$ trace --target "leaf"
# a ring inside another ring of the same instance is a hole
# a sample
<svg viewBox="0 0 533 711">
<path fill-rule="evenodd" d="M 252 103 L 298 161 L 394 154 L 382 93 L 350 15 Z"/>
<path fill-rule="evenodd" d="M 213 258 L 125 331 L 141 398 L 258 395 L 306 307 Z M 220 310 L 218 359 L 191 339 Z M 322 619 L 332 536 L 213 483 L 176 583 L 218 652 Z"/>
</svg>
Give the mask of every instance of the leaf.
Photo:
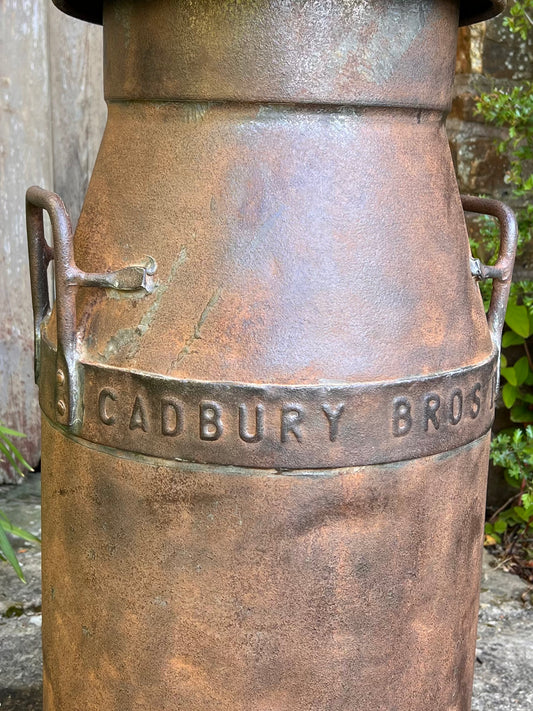
<svg viewBox="0 0 533 711">
<path fill-rule="evenodd" d="M 533 423 L 533 412 L 525 403 L 519 402 L 512 407 L 510 414 L 511 422 L 522 423 Z"/>
<path fill-rule="evenodd" d="M 515 345 L 520 345 L 524 343 L 525 339 L 517 333 L 511 330 L 507 331 L 503 334 L 502 341 L 502 347 L 505 348 Z"/>
<path fill-rule="evenodd" d="M 520 386 L 525 382 L 529 373 L 529 362 L 526 356 L 522 356 L 514 365 L 514 368 L 517 380 L 517 384 Z"/>
<path fill-rule="evenodd" d="M 495 532 L 499 534 L 505 532 L 507 528 L 507 522 L 503 520 L 499 517 L 494 524 L 493 527 Z"/>
<path fill-rule="evenodd" d="M 529 404 L 533 404 L 533 395 L 529 393 L 522 391 L 521 390 L 519 395 L 520 399 Z"/>
<path fill-rule="evenodd" d="M 505 405 L 508 409 L 512 408 L 516 400 L 518 392 L 517 388 L 508 383 L 503 386 L 502 391 L 502 397 Z"/>
<path fill-rule="evenodd" d="M 0 433 L 7 436 L 14 437 L 22 438 L 26 437 L 26 435 L 22 433 L 8 428 L 2 425 L 0 425 Z"/>
<path fill-rule="evenodd" d="M 9 541 L 2 525 L 0 525 L 0 550 L 4 557 L 12 566 L 21 581 L 26 582 L 21 568 L 14 551 Z"/>
<path fill-rule="evenodd" d="M 504 378 L 513 386 L 517 386 L 518 383 L 516 373 L 513 367 L 505 367 L 501 369 L 501 373 Z"/>
<path fill-rule="evenodd" d="M 527 306 L 510 303 L 508 306 L 505 318 L 505 322 L 514 332 L 523 337 L 526 338 L 530 335 L 530 328 L 528 311 L 526 307 Z"/>
<path fill-rule="evenodd" d="M 510 487 L 515 488 L 519 488 L 522 480 L 521 472 L 516 470 L 516 466 L 515 469 L 508 468 L 504 469 L 504 477 L 505 481 Z"/>
<path fill-rule="evenodd" d="M 520 522 L 528 523 L 529 521 L 529 516 L 528 516 L 526 511 L 523 507 L 519 506 L 515 506 L 514 508 L 513 506 L 513 513 L 517 521 L 522 521 Z"/>
<path fill-rule="evenodd" d="M 22 476 L 24 476 L 24 472 L 18 463 L 13 455 L 17 454 L 9 444 L 7 445 L 0 437 L 0 453 L 2 453 L 14 469 Z M 21 457 L 20 453 L 18 457 Z"/>
<path fill-rule="evenodd" d="M 0 451 L 7 459 L 10 464 L 20 473 L 20 469 L 11 453 L 10 448 L 6 446 L 4 442 L 0 438 Z"/>
<path fill-rule="evenodd" d="M 33 469 L 14 445 L 10 441 L 3 437 L 0 432 L 0 450 L 6 457 L 19 474 L 23 475 L 24 473 L 19 464 L 15 461 L 15 457 L 19 461 L 23 468 L 33 471 Z"/>
<path fill-rule="evenodd" d="M 530 511 L 533 507 L 533 490 L 532 493 L 524 493 L 522 496 L 522 504 L 527 511 L 529 516 Z"/>
<path fill-rule="evenodd" d="M 29 532 L 14 525 L 10 522 L 3 516 L 2 518 L 4 519 L 0 524 L 5 531 L 26 541 L 35 543 L 40 544 L 41 542 L 39 538 Z"/>
<path fill-rule="evenodd" d="M 485 535 L 484 544 L 485 547 L 493 546 L 497 544 L 501 543 L 501 538 L 495 533 L 491 535 Z"/>
</svg>

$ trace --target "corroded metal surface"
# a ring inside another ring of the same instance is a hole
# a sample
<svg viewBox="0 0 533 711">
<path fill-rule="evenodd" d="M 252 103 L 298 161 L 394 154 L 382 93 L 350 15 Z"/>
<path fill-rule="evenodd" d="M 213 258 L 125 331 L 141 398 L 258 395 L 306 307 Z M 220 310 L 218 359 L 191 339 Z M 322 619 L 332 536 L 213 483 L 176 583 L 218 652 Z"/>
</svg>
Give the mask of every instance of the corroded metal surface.
<svg viewBox="0 0 533 711">
<path fill-rule="evenodd" d="M 78 426 L 81 419 L 79 392 L 81 388 L 78 360 L 78 335 L 76 317 L 76 299 L 78 287 L 95 287 L 112 289 L 120 291 L 151 291 L 151 278 L 157 266 L 150 257 L 147 261 L 149 266 L 129 266 L 118 270 L 101 273 L 87 273 L 77 267 L 75 262 L 70 219 L 60 196 L 35 186 L 28 189 L 26 199 L 27 230 L 34 318 L 35 366 L 36 382 L 40 381 L 41 339 L 41 328 L 50 311 L 47 272 L 48 265 L 53 259 L 55 268 L 57 344 L 52 378 L 55 383 L 55 391 L 52 404 L 58 423 L 73 427 Z M 43 222 L 43 210 L 49 214 L 53 236 L 53 248 L 45 240 Z"/>
<path fill-rule="evenodd" d="M 503 11 L 506 6 L 506 0 L 461 0 L 460 5 L 460 24 L 464 25 L 482 21 L 491 18 Z M 60 9 L 73 16 L 87 21 L 101 24 L 103 19 L 103 0 L 53 0 L 54 4 Z"/>
<path fill-rule="evenodd" d="M 489 435 L 465 448 L 431 458 L 367 468 L 287 473 L 115 457 L 67 438 L 45 421 L 43 429 L 43 540 L 43 623 L 45 710 L 100 711 L 193 709 L 197 711 L 347 711 L 355 706 L 362 711 L 468 710 L 473 671 Z"/>
<path fill-rule="evenodd" d="M 382 383 L 286 386 L 182 380 L 80 362 L 78 404 L 83 411 L 83 422 L 74 432 L 90 442 L 131 452 L 197 462 L 283 469 L 365 465 L 405 460 L 447 451 L 477 439 L 490 429 L 494 415 L 498 363 L 495 352 L 492 357 L 475 366 L 430 376 Z M 45 341 L 42 350 L 42 381 L 40 392 L 42 409 L 52 422 L 61 421 L 56 409 L 56 353 Z"/>
<path fill-rule="evenodd" d="M 68 246 L 67 272 L 58 272 L 68 304 L 48 310 L 42 276 L 50 251 L 42 241 L 38 214 L 29 210 L 36 303 L 41 401 L 45 413 L 43 463 L 43 535 L 45 710 L 348 711 L 468 711 L 471 686 L 489 427 L 492 421 L 500 334 L 516 239 L 515 223 L 503 207 L 459 197 L 442 120 L 450 100 L 460 8 L 453 0 L 250 1 L 119 0 L 104 5 L 108 123 L 75 236 L 54 234 L 56 257 Z M 486 209 L 502 221 L 502 253 L 495 268 L 471 261 L 462 205 L 468 210 Z M 58 367 L 67 316 L 77 383 L 68 415 L 57 410 L 62 383 Z M 151 289 L 124 292 L 115 288 L 149 254 L 156 268 Z M 494 295 L 487 323 L 476 278 L 493 278 Z"/>
<path fill-rule="evenodd" d="M 510 292 L 518 238 L 518 228 L 516 218 L 512 210 L 507 206 L 499 201 L 470 196 L 462 196 L 462 203 L 465 211 L 495 217 L 500 222 L 501 240 L 497 262 L 492 266 L 483 265 L 479 260 L 473 260 L 475 269 L 471 271 L 478 280 L 494 279 L 494 281 L 490 304 L 487 317 L 489 326 L 495 343 L 499 344 L 503 328 L 507 303 Z"/>
<path fill-rule="evenodd" d="M 337 110 L 228 105 L 198 106 L 183 102 L 111 102 L 109 121 L 75 238 L 77 263 L 88 271 L 102 271 L 143 258 L 148 249 L 158 265 L 158 289 L 140 299 L 109 298 L 104 291 L 84 290 L 78 297 L 78 322 L 88 359 L 101 364 L 194 380 L 293 384 L 376 381 L 431 374 L 475 364 L 491 355 L 492 346 L 478 288 L 471 276 L 464 218 L 440 115 L 431 112 L 341 109 Z"/>
</svg>

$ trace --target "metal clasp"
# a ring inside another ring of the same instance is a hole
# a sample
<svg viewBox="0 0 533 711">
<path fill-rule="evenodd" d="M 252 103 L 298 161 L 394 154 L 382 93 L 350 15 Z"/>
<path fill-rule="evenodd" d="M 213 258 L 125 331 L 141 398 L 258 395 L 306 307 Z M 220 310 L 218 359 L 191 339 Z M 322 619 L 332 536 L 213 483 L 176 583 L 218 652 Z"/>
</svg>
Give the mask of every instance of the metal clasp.
<svg viewBox="0 0 533 711">
<path fill-rule="evenodd" d="M 57 342 L 55 400 L 57 422 L 74 430 L 81 424 L 78 339 L 76 319 L 76 295 L 78 287 L 92 287 L 109 288 L 122 291 L 143 291 L 150 293 L 154 288 L 153 276 L 156 270 L 155 259 L 148 257 L 145 265 L 132 265 L 109 273 L 88 273 L 81 270 L 75 264 L 70 218 L 62 200 L 57 194 L 35 186 L 29 188 L 26 194 L 26 214 L 34 324 L 35 360 L 35 381 L 39 382 L 41 355 L 41 329 L 43 322 L 51 312 L 47 275 L 47 268 L 53 258 L 54 262 L 56 297 Z M 44 235 L 43 210 L 48 213 L 52 228 L 53 248 L 48 245 Z"/>
</svg>

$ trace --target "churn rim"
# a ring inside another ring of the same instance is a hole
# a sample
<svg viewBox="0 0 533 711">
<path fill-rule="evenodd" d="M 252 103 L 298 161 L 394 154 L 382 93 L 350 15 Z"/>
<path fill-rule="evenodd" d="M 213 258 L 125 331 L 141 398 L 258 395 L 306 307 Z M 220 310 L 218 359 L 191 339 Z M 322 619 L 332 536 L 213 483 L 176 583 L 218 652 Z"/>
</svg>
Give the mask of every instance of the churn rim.
<svg viewBox="0 0 533 711">
<path fill-rule="evenodd" d="M 506 8 L 507 0 L 461 0 L 460 21 L 460 26 L 471 24 L 485 20 L 495 16 L 502 12 Z M 102 16 L 103 0 L 53 0 L 53 3 L 62 11 L 76 18 L 98 24 L 102 24 Z"/>
</svg>

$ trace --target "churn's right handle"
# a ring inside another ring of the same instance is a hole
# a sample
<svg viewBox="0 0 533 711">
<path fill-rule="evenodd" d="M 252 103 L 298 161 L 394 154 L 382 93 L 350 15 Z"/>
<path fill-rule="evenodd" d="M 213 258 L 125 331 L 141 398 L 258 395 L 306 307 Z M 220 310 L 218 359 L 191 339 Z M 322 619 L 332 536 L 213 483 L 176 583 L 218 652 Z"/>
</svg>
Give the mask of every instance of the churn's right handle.
<svg viewBox="0 0 533 711">
<path fill-rule="evenodd" d="M 517 245 L 518 231 L 516 218 L 513 211 L 505 204 L 496 200 L 463 195 L 461 198 L 464 211 L 480 214 L 493 216 L 499 221 L 501 238 L 498 259 L 494 266 L 485 265 L 478 259 L 471 258 L 471 271 L 473 276 L 479 280 L 493 279 L 493 287 L 487 319 L 494 343 L 499 349 L 511 283 Z"/>
</svg>

